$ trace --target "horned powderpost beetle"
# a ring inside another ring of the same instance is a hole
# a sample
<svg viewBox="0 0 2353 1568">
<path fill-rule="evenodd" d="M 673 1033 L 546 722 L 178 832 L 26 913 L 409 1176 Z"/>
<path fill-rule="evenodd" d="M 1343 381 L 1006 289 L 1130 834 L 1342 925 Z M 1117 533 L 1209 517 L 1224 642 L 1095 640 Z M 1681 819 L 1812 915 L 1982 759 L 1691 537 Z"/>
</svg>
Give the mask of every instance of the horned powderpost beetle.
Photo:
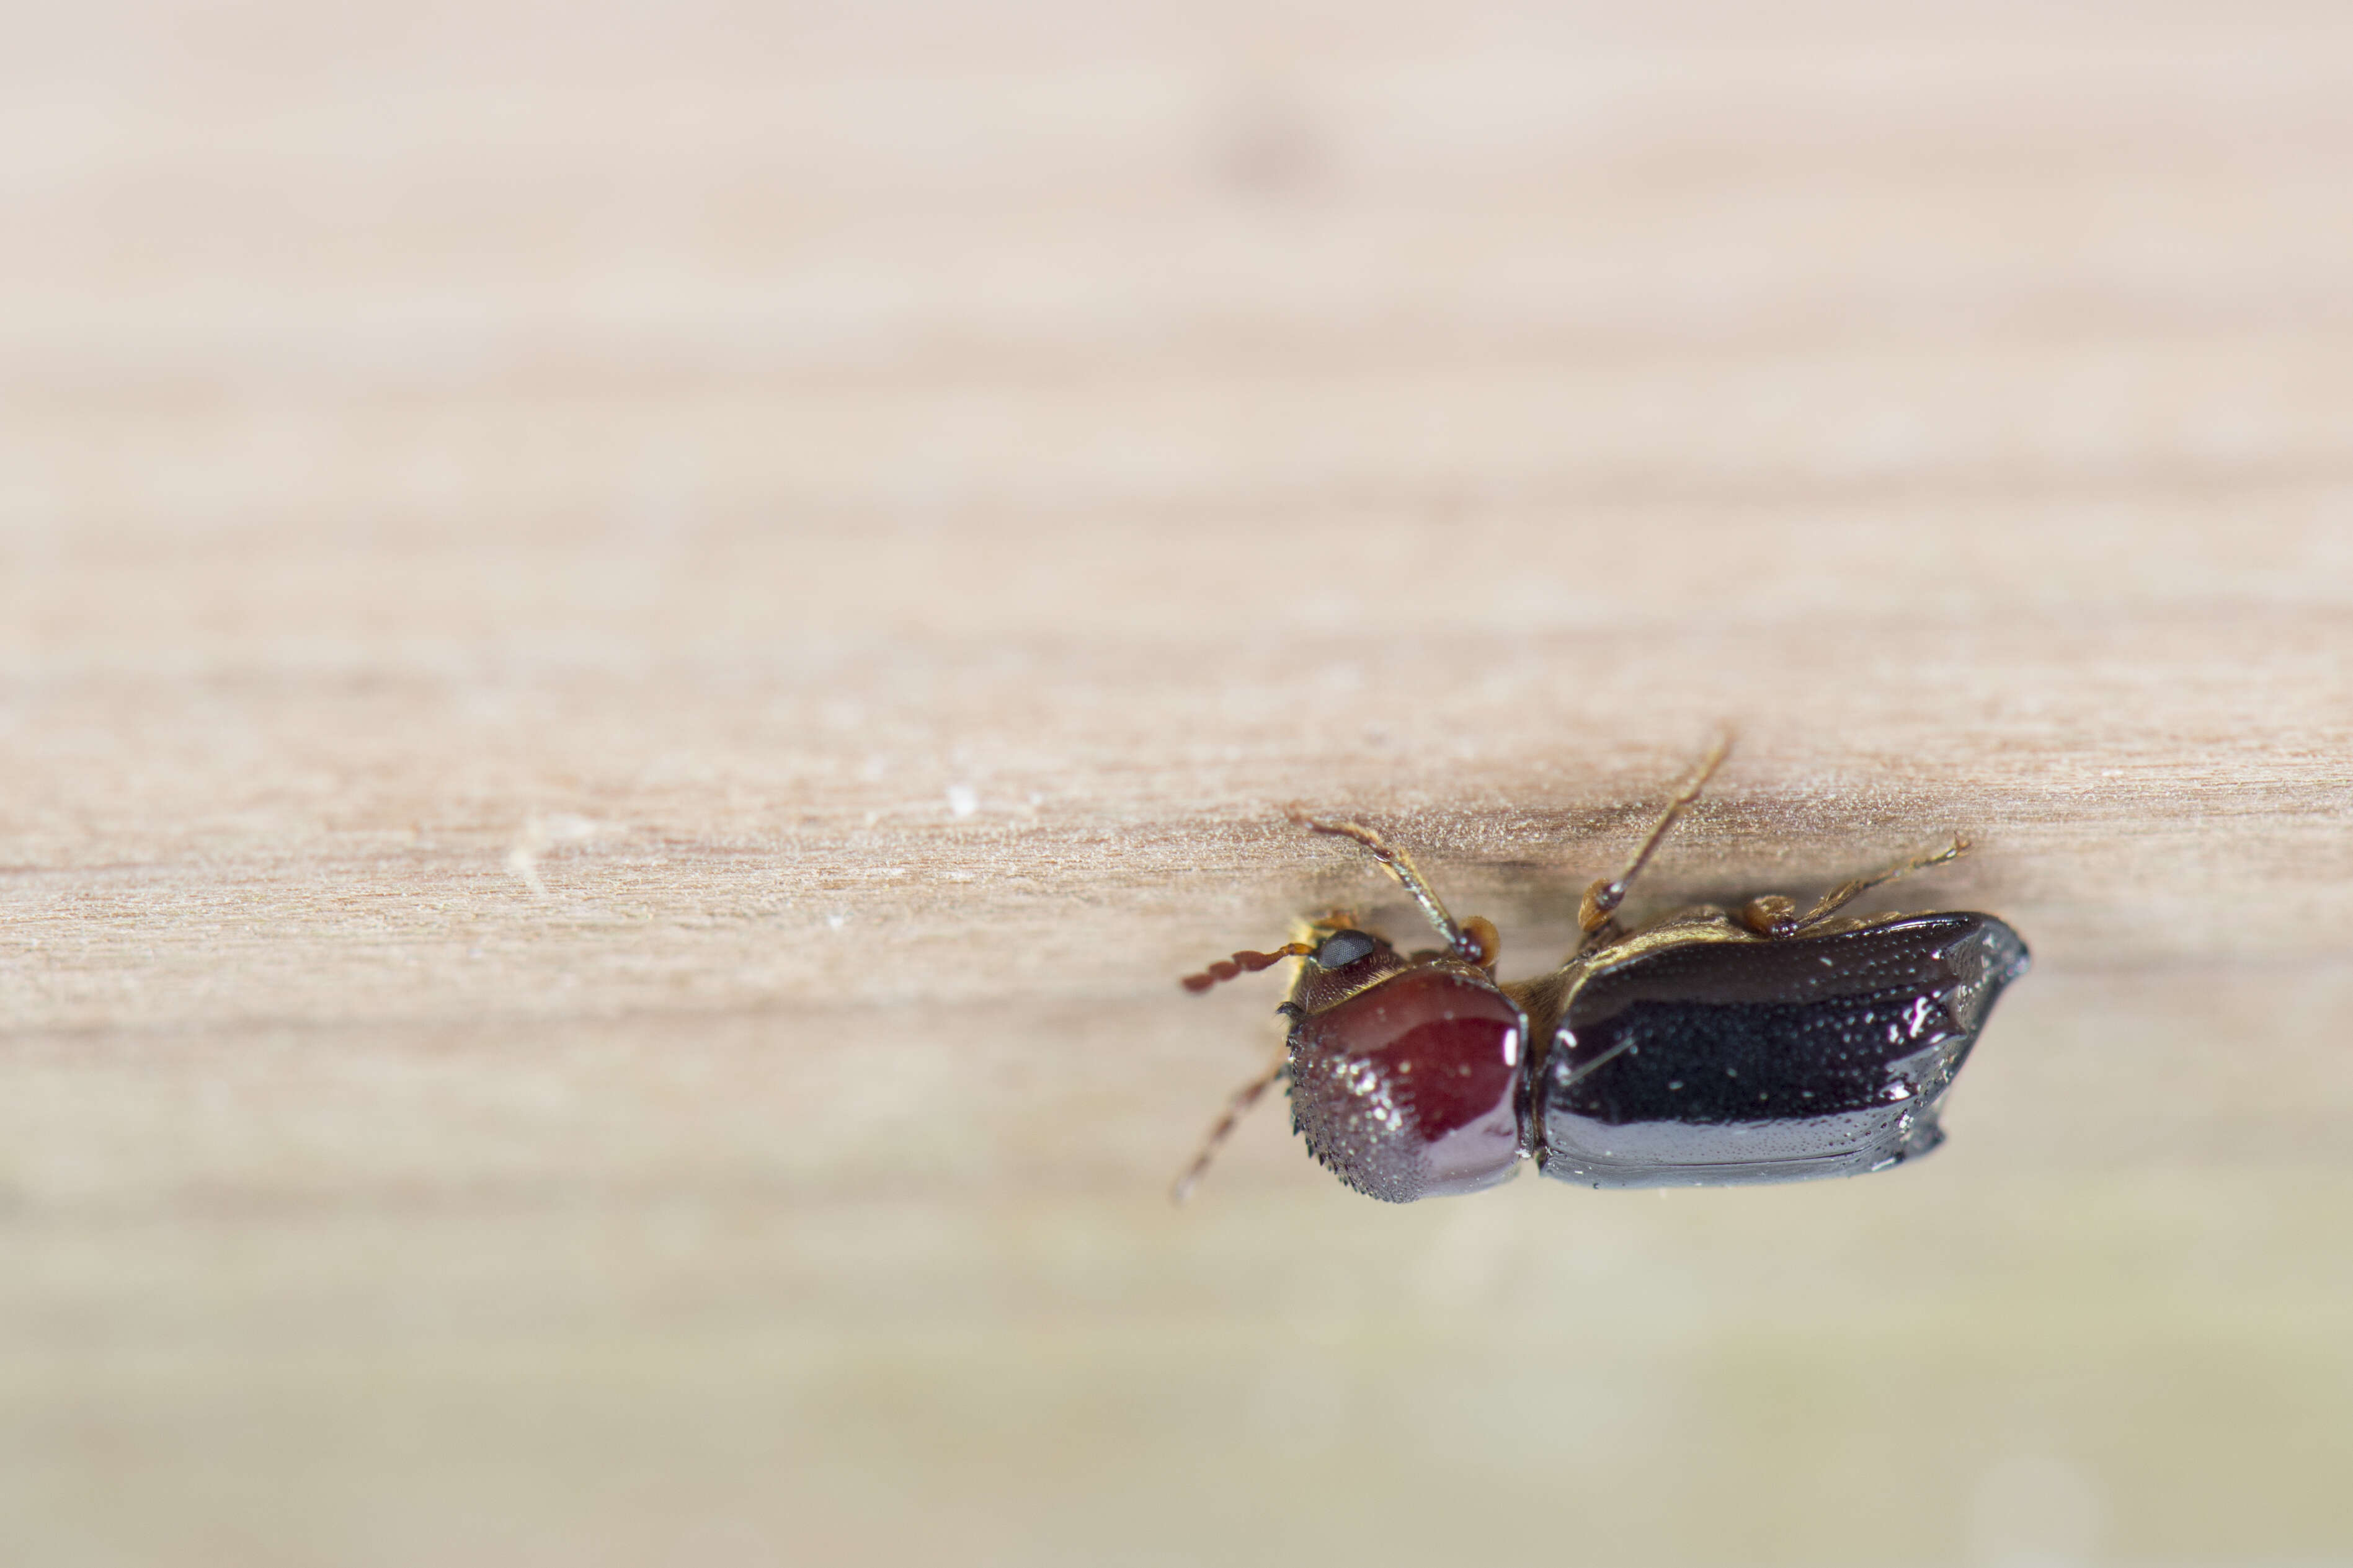
<svg viewBox="0 0 2353 1568">
<path fill-rule="evenodd" d="M 1589 887 L 1579 908 L 1580 943 L 1555 973 L 1530 982 L 1498 983 L 1496 928 L 1482 919 L 1456 922 L 1408 855 L 1361 826 L 1292 815 L 1303 826 L 1357 842 L 1409 893 L 1441 941 L 1439 948 L 1405 954 L 1345 913 L 1303 922 L 1300 938 L 1269 952 L 1241 952 L 1183 981 L 1194 992 L 1293 957 L 1301 967 L 1281 1011 L 1291 1022 L 1282 1058 L 1235 1094 L 1172 1194 L 1184 1199 L 1242 1115 L 1278 1079 L 1289 1078 L 1294 1125 L 1315 1157 L 1357 1191 L 1391 1202 L 1472 1192 L 1508 1179 L 1530 1157 L 1548 1177 L 1599 1187 L 1732 1184 L 1865 1173 L 1926 1153 L 1942 1142 L 1938 1109 L 2003 988 L 2028 972 L 2029 952 L 2014 931 L 1995 916 L 1964 911 L 1842 919 L 1838 912 L 1862 892 L 1962 856 L 1967 840 L 1839 886 L 1805 909 L 1780 894 L 1754 898 L 1737 911 L 1695 905 L 1630 931 L 1616 919 L 1629 889 L 1726 754 L 1719 742 L 1662 811 L 1622 874 Z"/>
</svg>

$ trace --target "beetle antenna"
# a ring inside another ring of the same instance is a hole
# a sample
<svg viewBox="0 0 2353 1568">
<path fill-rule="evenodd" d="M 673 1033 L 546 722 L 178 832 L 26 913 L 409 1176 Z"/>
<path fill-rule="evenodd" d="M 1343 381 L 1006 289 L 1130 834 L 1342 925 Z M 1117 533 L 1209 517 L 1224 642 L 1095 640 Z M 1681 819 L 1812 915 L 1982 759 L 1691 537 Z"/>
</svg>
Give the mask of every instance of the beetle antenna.
<svg viewBox="0 0 2353 1568">
<path fill-rule="evenodd" d="M 1182 977 L 1180 984 L 1190 993 L 1204 993 L 1219 983 L 1234 979 L 1241 973 L 1258 973 L 1288 957 L 1310 955 L 1317 950 L 1311 944 L 1293 941 L 1268 952 L 1243 951 L 1234 952 L 1229 960 L 1214 963 L 1203 971 Z"/>
<path fill-rule="evenodd" d="M 1286 809 L 1288 819 L 1319 833 L 1349 838 L 1366 849 L 1416 901 L 1428 922 L 1439 932 L 1451 954 L 1474 964 L 1492 962 L 1488 949 L 1456 922 L 1406 851 L 1391 847 L 1374 831 L 1354 822 L 1320 821 L 1295 806 Z"/>
<path fill-rule="evenodd" d="M 1244 1116 L 1287 1069 L 1287 1050 L 1270 1068 L 1234 1091 L 1220 1116 L 1205 1137 L 1195 1159 L 1169 1188 L 1172 1204 L 1183 1205 Z"/>
<path fill-rule="evenodd" d="M 1698 799 L 1704 788 L 1726 758 L 1733 742 L 1729 731 L 1721 734 L 1704 759 L 1662 811 L 1627 868 L 1615 879 L 1597 880 L 1588 889 L 1581 903 L 1578 919 L 1580 930 L 1590 936 L 1602 931 L 1623 901 L 1634 879 L 1644 869 L 1683 810 Z"/>
</svg>

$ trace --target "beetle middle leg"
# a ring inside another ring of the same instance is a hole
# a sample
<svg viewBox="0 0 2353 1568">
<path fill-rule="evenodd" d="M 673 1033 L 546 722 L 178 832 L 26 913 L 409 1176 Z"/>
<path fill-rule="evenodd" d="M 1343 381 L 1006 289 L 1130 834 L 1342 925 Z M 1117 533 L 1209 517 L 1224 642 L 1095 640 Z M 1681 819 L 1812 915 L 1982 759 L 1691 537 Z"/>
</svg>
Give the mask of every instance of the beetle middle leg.
<svg viewBox="0 0 2353 1568">
<path fill-rule="evenodd" d="M 1615 879 L 1598 879 L 1588 888 L 1581 901 L 1577 922 L 1584 936 L 1582 947 L 1587 950 L 1605 944 L 1614 928 L 1614 914 L 1625 899 L 1635 878 L 1643 870 L 1683 810 L 1694 803 L 1729 752 L 1731 739 L 1728 734 L 1720 737 L 1655 821 L 1646 837 L 1624 870 Z"/>
<path fill-rule="evenodd" d="M 1750 900 L 1741 910 L 1741 921 L 1751 930 L 1767 937 L 1781 938 L 1802 935 L 1820 926 L 1861 894 L 1908 875 L 1955 860 L 1968 851 L 1971 843 L 1957 834 L 1944 849 L 1906 860 L 1874 874 L 1843 883 L 1820 898 L 1810 910 L 1800 915 L 1793 900 L 1782 895 L 1765 895 Z"/>
</svg>

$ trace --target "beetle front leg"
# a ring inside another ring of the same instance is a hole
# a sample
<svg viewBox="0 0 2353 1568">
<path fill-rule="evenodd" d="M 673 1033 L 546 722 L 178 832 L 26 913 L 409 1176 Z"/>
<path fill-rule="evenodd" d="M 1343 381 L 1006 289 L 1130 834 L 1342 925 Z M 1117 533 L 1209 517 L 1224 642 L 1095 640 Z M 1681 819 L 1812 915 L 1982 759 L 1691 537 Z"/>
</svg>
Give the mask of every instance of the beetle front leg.
<svg viewBox="0 0 2353 1568">
<path fill-rule="evenodd" d="M 1195 1159 L 1171 1186 L 1171 1201 L 1182 1205 L 1246 1113 L 1288 1069 L 1288 1043 L 1271 1067 L 1232 1093 L 1220 1117 L 1205 1136 Z"/>
<path fill-rule="evenodd" d="M 1290 820 L 1318 833 L 1348 838 L 1365 848 L 1414 900 L 1427 921 L 1442 939 L 1450 954 L 1468 963 L 1492 968 L 1499 950 L 1499 940 L 1493 923 L 1478 917 L 1458 923 L 1406 851 L 1390 846 L 1374 831 L 1352 821 L 1324 821 L 1293 805 L 1286 811 Z"/>
</svg>

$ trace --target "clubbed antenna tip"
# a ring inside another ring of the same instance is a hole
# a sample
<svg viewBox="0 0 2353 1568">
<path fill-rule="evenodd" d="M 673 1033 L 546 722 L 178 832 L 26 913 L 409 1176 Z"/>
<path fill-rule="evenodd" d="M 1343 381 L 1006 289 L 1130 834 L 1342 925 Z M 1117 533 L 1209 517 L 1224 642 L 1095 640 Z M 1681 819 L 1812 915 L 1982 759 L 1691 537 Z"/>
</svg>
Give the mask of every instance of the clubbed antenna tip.
<svg viewBox="0 0 2353 1568">
<path fill-rule="evenodd" d="M 1312 945 L 1294 942 L 1266 952 L 1243 951 L 1233 953 L 1230 959 L 1212 963 L 1203 971 L 1182 977 L 1180 983 L 1187 991 L 1198 994 L 1205 992 L 1220 983 L 1236 978 L 1240 973 L 1260 972 L 1288 957 L 1311 955 L 1314 950 Z"/>
</svg>

